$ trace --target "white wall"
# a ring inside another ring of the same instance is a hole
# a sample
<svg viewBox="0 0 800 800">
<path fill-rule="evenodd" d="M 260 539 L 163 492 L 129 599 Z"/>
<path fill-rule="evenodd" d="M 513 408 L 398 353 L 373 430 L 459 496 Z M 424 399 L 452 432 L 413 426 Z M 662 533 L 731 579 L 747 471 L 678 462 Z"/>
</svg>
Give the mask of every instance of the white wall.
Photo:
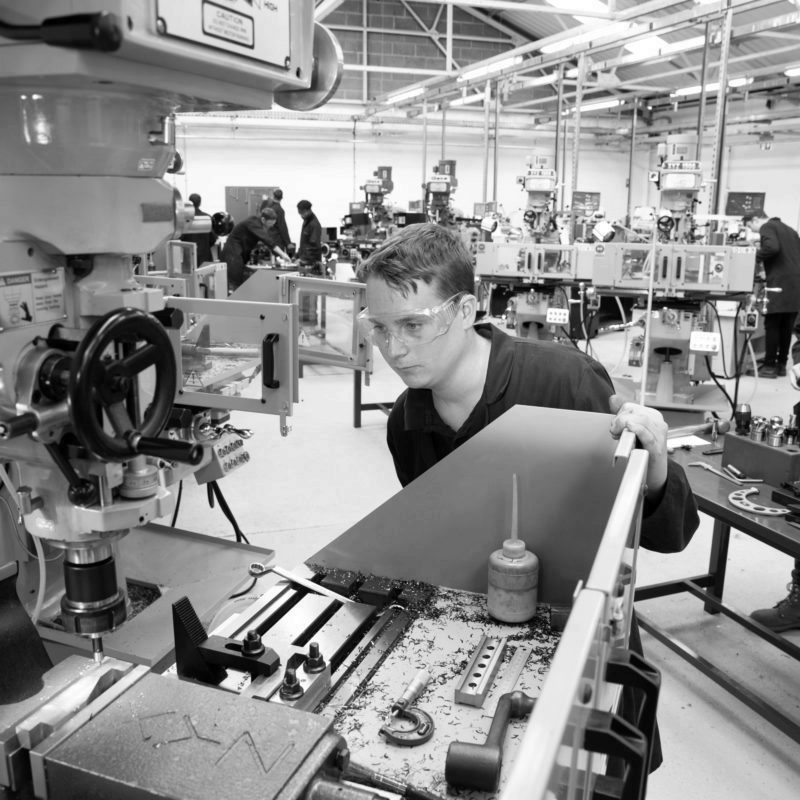
<svg viewBox="0 0 800 800">
<path fill-rule="evenodd" d="M 323 226 L 338 226 L 351 201 L 364 199 L 360 187 L 378 166 L 392 166 L 395 187 L 389 199 L 395 207 L 406 209 L 410 200 L 422 198 L 423 152 L 421 129 L 413 129 L 376 136 L 369 130 L 358 131 L 355 140 L 345 131 L 320 129 L 313 141 L 305 134 L 272 130 L 264 136 L 250 132 L 248 138 L 226 130 L 199 138 L 179 135 L 178 148 L 184 159 L 184 175 L 173 176 L 173 182 L 185 198 L 191 192 L 201 193 L 205 211 L 223 211 L 225 185 L 281 185 L 290 233 L 297 242 L 301 223 L 295 207 L 299 199 L 310 199 Z M 800 151 L 777 142 L 772 151 L 762 151 L 754 144 L 726 149 L 722 177 L 723 203 L 727 191 L 766 191 L 766 211 L 797 227 L 800 201 L 795 177 L 800 174 Z M 577 187 L 581 191 L 599 191 L 608 218 L 623 219 L 627 211 L 629 160 L 627 151 L 597 147 L 585 141 L 580 150 Z M 482 136 L 473 134 L 471 142 L 454 135 L 446 140 L 444 158 L 455 159 L 459 184 L 454 196 L 454 206 L 467 216 L 472 214 L 474 203 L 482 201 L 485 154 Z M 515 178 L 525 172 L 525 157 L 531 153 L 552 153 L 552 145 L 533 141 L 530 148 L 518 136 L 500 143 L 498 150 L 498 199 L 507 214 L 524 207 L 526 197 Z M 655 186 L 647 180 L 647 172 L 656 164 L 655 149 L 646 146 L 634 154 L 632 205 L 650 205 L 656 202 Z M 442 156 L 441 129 L 429 124 L 427 148 L 427 174 Z M 565 167 L 567 197 L 571 194 L 572 154 L 568 148 Z M 491 146 L 488 167 L 488 200 L 492 199 L 493 171 Z M 701 193 L 698 213 L 710 213 L 708 198 Z M 712 154 L 707 148 L 702 157 L 709 162 Z"/>
</svg>

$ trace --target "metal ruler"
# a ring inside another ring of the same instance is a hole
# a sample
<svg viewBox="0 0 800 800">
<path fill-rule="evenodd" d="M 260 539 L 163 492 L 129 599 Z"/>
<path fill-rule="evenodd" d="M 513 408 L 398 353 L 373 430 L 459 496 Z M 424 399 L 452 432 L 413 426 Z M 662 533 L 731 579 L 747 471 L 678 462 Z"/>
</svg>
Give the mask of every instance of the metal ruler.
<svg viewBox="0 0 800 800">
<path fill-rule="evenodd" d="M 508 649 L 515 648 L 509 661 L 501 665 L 498 675 L 491 690 L 491 693 L 483 709 L 483 716 L 493 717 L 499 700 L 504 694 L 514 691 L 520 676 L 533 650 L 532 646 L 513 642 L 505 644 Z"/>
</svg>

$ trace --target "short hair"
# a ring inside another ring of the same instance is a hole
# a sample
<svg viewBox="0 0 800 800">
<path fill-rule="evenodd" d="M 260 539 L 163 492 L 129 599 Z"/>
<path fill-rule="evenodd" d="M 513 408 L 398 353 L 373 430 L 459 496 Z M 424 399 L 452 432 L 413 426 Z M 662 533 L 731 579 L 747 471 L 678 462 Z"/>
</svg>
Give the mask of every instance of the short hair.
<svg viewBox="0 0 800 800">
<path fill-rule="evenodd" d="M 202 199 L 200 195 L 196 193 L 193 193 L 189 195 L 188 199 L 195 207 L 199 207 L 201 205 Z"/>
<path fill-rule="evenodd" d="M 437 224 L 431 223 L 419 223 L 406 226 L 385 241 L 363 261 L 358 271 L 358 280 L 365 281 L 370 277 L 380 278 L 393 288 L 399 290 L 404 297 L 417 292 L 417 282 L 422 282 L 431 286 L 443 300 L 460 293 L 475 293 L 475 275 L 473 257 L 457 234 Z"/>
<path fill-rule="evenodd" d="M 755 219 L 766 219 L 768 218 L 765 212 L 761 211 L 756 211 L 747 213 L 742 217 L 742 223 L 746 224 L 747 223 L 752 221 Z"/>
<path fill-rule="evenodd" d="M 311 209 L 312 205 L 310 201 L 304 199 L 297 202 L 297 207 L 298 211 L 306 211 Z"/>
<path fill-rule="evenodd" d="M 275 211 L 269 207 L 261 208 L 260 215 L 263 219 L 277 220 L 277 215 Z"/>
<path fill-rule="evenodd" d="M 276 200 L 280 201 L 283 197 L 283 193 L 281 188 L 275 188 L 273 192 L 273 196 Z"/>
</svg>

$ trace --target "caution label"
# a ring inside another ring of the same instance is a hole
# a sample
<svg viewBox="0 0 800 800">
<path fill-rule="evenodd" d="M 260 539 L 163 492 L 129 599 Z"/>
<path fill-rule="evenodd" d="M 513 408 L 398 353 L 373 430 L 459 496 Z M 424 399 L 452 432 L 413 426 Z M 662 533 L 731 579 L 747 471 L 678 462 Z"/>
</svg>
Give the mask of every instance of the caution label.
<svg viewBox="0 0 800 800">
<path fill-rule="evenodd" d="M 64 268 L 58 268 L 44 272 L 28 273 L 17 273 L 0 275 L 0 329 L 5 329 L 37 324 L 62 319 L 66 316 L 66 310 L 64 294 L 65 287 Z"/>
<path fill-rule="evenodd" d="M 206 2 L 203 6 L 203 30 L 206 34 L 251 48 L 254 46 L 254 24 L 253 19 L 246 15 Z"/>
</svg>

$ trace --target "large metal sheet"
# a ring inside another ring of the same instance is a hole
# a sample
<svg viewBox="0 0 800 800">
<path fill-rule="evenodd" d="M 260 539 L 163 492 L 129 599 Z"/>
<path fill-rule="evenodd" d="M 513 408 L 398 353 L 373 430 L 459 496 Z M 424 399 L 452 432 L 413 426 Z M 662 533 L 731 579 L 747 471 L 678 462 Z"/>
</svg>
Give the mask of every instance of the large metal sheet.
<svg viewBox="0 0 800 800">
<path fill-rule="evenodd" d="M 556 605 L 569 606 L 578 581 L 587 578 L 628 462 L 613 463 L 615 444 L 609 433 L 610 415 L 519 406 L 509 411 L 309 559 L 307 563 L 480 592 L 486 591 L 488 556 L 509 536 L 511 517 L 512 474 L 519 474 L 519 535 L 540 559 L 539 600 Z"/>
</svg>

